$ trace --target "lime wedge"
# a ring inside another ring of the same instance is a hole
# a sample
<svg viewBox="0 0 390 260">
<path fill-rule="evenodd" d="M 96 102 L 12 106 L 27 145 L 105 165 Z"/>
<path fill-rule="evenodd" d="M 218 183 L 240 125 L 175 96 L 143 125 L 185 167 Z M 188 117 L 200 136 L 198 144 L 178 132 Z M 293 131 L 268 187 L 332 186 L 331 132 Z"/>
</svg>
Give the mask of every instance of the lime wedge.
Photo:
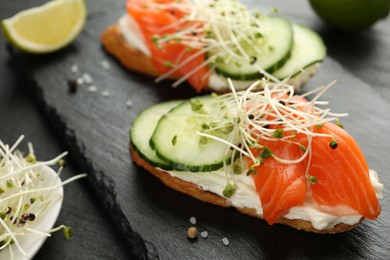
<svg viewBox="0 0 390 260">
<path fill-rule="evenodd" d="M 55 51 L 62 48 L 72 42 L 81 31 L 84 26 L 87 12 L 84 0 L 53 0 L 41 6 L 23 11 L 8 19 L 2 21 L 3 32 L 11 44 L 27 52 L 34 53 L 47 53 Z"/>
</svg>

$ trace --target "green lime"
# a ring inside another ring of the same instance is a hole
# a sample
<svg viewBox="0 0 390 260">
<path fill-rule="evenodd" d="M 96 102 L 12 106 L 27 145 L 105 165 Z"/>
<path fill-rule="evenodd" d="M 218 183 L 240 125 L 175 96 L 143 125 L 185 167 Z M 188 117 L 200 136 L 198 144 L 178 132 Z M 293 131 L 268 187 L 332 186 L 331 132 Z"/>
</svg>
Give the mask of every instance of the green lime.
<svg viewBox="0 0 390 260">
<path fill-rule="evenodd" d="M 386 17 L 389 13 L 390 7 L 390 0 L 309 0 L 312 7 L 322 19 L 332 26 L 340 29 L 354 31 L 370 28 L 369 27 L 379 20 Z"/>
<path fill-rule="evenodd" d="M 55 0 L 41 6 L 23 11 L 10 18 L 3 20 L 2 23 L 3 31 L 10 43 L 27 52 L 36 53 L 47 53 L 55 51 L 67 45 L 73 41 L 81 31 L 84 26 L 87 12 L 84 0 Z"/>
</svg>

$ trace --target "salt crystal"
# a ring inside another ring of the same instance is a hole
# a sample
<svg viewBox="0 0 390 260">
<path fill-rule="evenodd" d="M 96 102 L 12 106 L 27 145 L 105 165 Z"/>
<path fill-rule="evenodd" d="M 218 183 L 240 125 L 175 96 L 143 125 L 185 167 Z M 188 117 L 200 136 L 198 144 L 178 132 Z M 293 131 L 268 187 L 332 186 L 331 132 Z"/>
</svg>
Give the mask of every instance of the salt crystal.
<svg viewBox="0 0 390 260">
<path fill-rule="evenodd" d="M 229 245 L 229 241 L 225 236 L 222 240 L 222 241 L 225 246 Z"/>
<path fill-rule="evenodd" d="M 80 85 L 82 85 L 84 83 L 84 79 L 82 78 L 78 78 L 77 80 L 77 84 Z"/>
<path fill-rule="evenodd" d="M 102 93 L 102 96 L 105 97 L 109 97 L 110 96 L 110 92 L 106 90 L 105 89 Z"/>
<path fill-rule="evenodd" d="M 108 61 L 104 60 L 101 61 L 101 66 L 105 69 L 110 69 L 110 63 L 109 65 Z"/>
<path fill-rule="evenodd" d="M 126 106 L 127 108 L 131 108 L 133 104 L 131 100 L 127 100 L 126 102 Z"/>
<path fill-rule="evenodd" d="M 208 236 L 208 232 L 206 231 L 204 231 L 200 233 L 201 237 L 203 238 L 207 238 Z"/>
<path fill-rule="evenodd" d="M 84 73 L 83 76 L 82 76 L 85 82 L 85 83 L 90 84 L 94 81 L 93 80 L 90 74 L 86 73 Z"/>
<path fill-rule="evenodd" d="M 77 65 L 75 64 L 74 63 L 71 67 L 71 71 L 74 73 L 77 73 L 79 70 Z"/>
<path fill-rule="evenodd" d="M 97 91 L 97 87 L 94 85 L 92 85 L 88 87 L 88 91 L 91 92 L 96 92 Z"/>
<path fill-rule="evenodd" d="M 190 223 L 194 225 L 196 224 L 196 218 L 195 217 L 191 217 L 189 220 Z"/>
</svg>

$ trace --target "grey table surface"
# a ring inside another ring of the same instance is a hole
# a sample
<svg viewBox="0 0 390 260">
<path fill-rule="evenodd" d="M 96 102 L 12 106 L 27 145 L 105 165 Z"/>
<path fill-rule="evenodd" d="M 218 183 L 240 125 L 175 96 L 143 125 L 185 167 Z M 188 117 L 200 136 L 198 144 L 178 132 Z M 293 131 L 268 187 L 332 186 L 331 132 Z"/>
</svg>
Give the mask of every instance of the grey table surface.
<svg viewBox="0 0 390 260">
<path fill-rule="evenodd" d="M 328 55 L 339 62 L 345 69 L 370 86 L 372 90 L 379 94 L 379 98 L 389 105 L 390 99 L 390 23 L 389 19 L 380 22 L 369 30 L 355 34 L 339 32 L 324 25 L 315 15 L 306 1 L 292 0 L 270 1 L 249 1 L 253 5 L 259 3 L 266 6 L 276 6 L 292 21 L 304 24 L 317 31 L 323 38 L 328 48 Z M 75 235 L 70 241 L 66 241 L 60 234 L 56 234 L 46 242 L 36 259 L 126 259 L 131 257 L 127 244 L 123 242 L 117 224 L 114 219 L 109 217 L 103 204 L 96 195 L 96 191 L 87 181 L 80 181 L 66 187 L 64 205 L 57 223 L 65 223 L 73 227 L 75 231 Z M 10 57 L 6 51 L 7 46 L 4 37 L 0 35 L 0 112 L 2 121 L 0 125 L 0 137 L 4 142 L 11 143 L 16 140 L 19 135 L 24 134 L 28 140 L 33 142 L 40 158 L 47 159 L 53 157 L 63 151 L 67 145 L 58 135 L 31 93 L 25 91 L 22 72 L 11 68 L 10 63 Z M 37 5 L 46 1 L 38 0 L 15 1 L 11 2 L 0 0 L 0 19 L 10 16 L 20 10 Z M 81 170 L 78 164 L 69 159 L 65 174 L 70 177 Z M 93 6 L 94 1 L 87 1 L 91 9 L 91 14 L 100 15 L 94 11 L 99 10 L 99 6 Z M 116 2 L 113 7 L 114 14 L 125 4 Z M 106 21 L 106 26 L 115 21 L 112 14 Z M 385 152 L 382 158 L 388 158 L 389 154 Z M 382 170 L 389 170 L 385 166 Z"/>
</svg>

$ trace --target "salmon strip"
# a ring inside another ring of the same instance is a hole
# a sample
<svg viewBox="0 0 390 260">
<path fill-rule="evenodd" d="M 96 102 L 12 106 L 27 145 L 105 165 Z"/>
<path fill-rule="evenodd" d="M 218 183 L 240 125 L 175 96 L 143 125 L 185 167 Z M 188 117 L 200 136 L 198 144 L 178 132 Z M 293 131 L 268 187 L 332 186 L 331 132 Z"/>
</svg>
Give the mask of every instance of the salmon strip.
<svg viewBox="0 0 390 260">
<path fill-rule="evenodd" d="M 345 212 L 337 212 L 331 208 L 339 210 L 340 206 L 352 209 L 349 214 L 359 214 L 369 219 L 376 219 L 381 211 L 375 192 L 370 180 L 368 165 L 361 150 L 355 140 L 342 128 L 332 123 L 327 123 L 319 129 L 315 126 L 312 130 L 316 133 L 330 134 L 334 137 L 313 137 L 311 146 L 312 152 L 308 175 L 317 177 L 316 183 L 309 184 L 305 175 L 309 160 L 309 156 L 297 164 L 288 164 L 282 163 L 271 157 L 263 160 L 262 164 L 254 169 L 258 172 L 252 176 L 263 208 L 264 219 L 270 224 L 277 222 L 281 217 L 287 213 L 291 207 L 303 205 L 306 196 L 310 196 L 322 208 L 335 215 L 345 214 Z M 259 144 L 268 148 L 279 158 L 290 160 L 295 160 L 302 156 L 303 152 L 299 145 L 285 142 L 277 139 L 272 140 L 260 140 Z M 306 147 L 308 143 L 307 136 L 302 134 L 298 134 L 294 141 Z M 333 139 L 337 142 L 337 146 L 334 150 L 329 144 Z M 255 157 L 260 154 L 255 152 Z"/>
<path fill-rule="evenodd" d="M 263 210 L 263 218 L 270 224 L 277 222 L 279 218 L 287 213 L 291 207 L 303 205 L 306 193 L 305 166 L 304 164 L 292 164 L 294 165 L 280 163 L 273 158 L 266 158 L 261 165 L 255 168 L 257 174 L 253 175 L 254 182 L 259 195 Z M 284 159 L 293 160 L 298 159 L 303 153 L 299 146 L 278 141 L 269 141 L 264 140 L 260 142 L 260 144 L 267 147 L 275 154 L 279 157 Z"/>
<path fill-rule="evenodd" d="M 318 132 L 331 134 L 338 144 L 336 149 L 332 149 L 329 144 L 332 139 L 323 137 L 315 137 L 312 146 L 312 159 L 309 170 L 309 174 L 317 177 L 317 182 L 311 186 L 312 195 L 314 199 L 318 204 L 332 207 L 340 205 L 345 205 L 355 210 L 366 218 L 373 220 L 377 218 L 381 210 L 373 187 L 370 180 L 368 164 L 363 154 L 355 140 L 344 130 L 335 124 L 327 123 Z"/>
<path fill-rule="evenodd" d="M 180 39 L 173 39 L 170 41 L 159 44 L 156 43 L 156 37 L 162 37 L 190 27 L 199 28 L 203 24 L 192 22 L 180 22 L 181 19 L 188 14 L 178 9 L 162 9 L 154 8 L 152 4 L 169 4 L 175 1 L 169 0 L 160 1 L 154 0 L 129 0 L 127 4 L 127 11 L 138 23 L 147 43 L 148 48 L 151 51 L 153 63 L 161 75 L 167 72 L 191 57 L 191 61 L 180 67 L 172 76 L 176 78 L 180 78 L 192 73 L 187 82 L 199 92 L 207 85 L 209 77 L 209 70 L 206 65 L 202 65 L 206 59 L 206 55 L 201 49 L 191 48 L 184 44 L 180 43 Z M 180 4 L 190 4 L 184 1 Z M 165 26 L 171 26 L 168 28 Z M 195 70 L 197 72 L 191 72 Z"/>
</svg>

